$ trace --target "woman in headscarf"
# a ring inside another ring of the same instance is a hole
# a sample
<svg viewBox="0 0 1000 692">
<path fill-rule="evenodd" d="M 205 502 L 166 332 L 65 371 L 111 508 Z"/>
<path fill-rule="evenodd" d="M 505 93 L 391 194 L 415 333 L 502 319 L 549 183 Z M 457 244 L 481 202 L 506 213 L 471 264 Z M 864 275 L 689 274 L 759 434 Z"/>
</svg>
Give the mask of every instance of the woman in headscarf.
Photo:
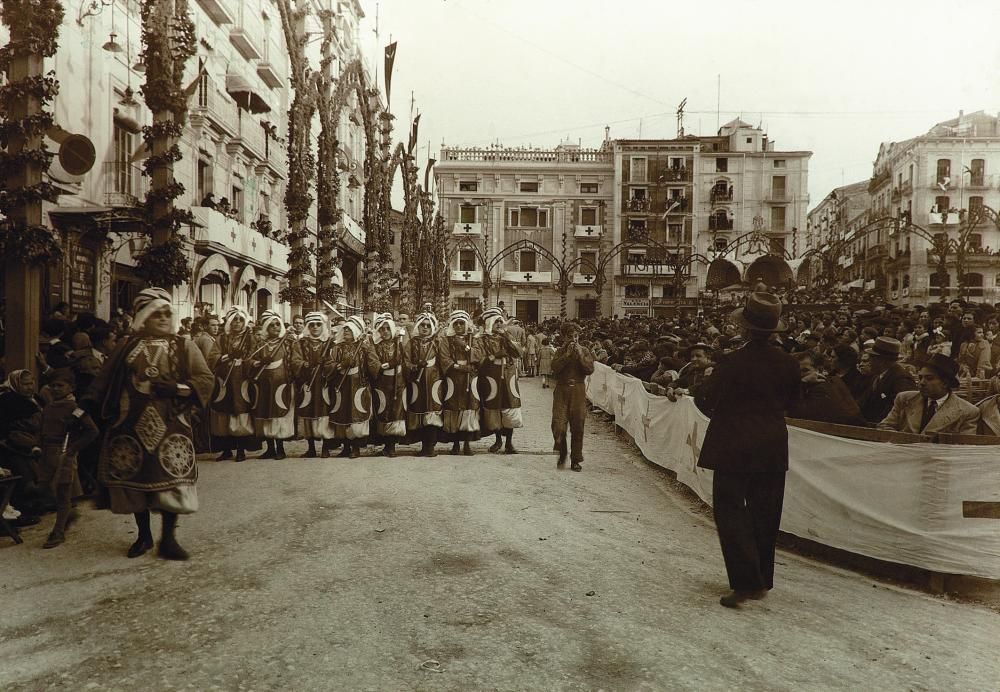
<svg viewBox="0 0 1000 692">
<path fill-rule="evenodd" d="M 156 510 L 162 514 L 163 528 L 158 554 L 166 559 L 183 560 L 189 556 L 176 540 L 175 531 L 178 514 L 194 513 L 198 507 L 196 490 L 197 468 L 189 416 L 191 407 L 206 405 L 212 392 L 213 378 L 201 352 L 190 340 L 178 337 L 172 326 L 171 295 L 161 288 L 146 288 L 134 300 L 133 334 L 114 351 L 95 380 L 88 397 L 94 400 L 106 433 L 99 466 L 99 480 L 110 489 L 111 510 L 115 513 L 133 513 L 138 529 L 138 538 L 129 549 L 128 557 L 138 557 L 153 547 L 149 511 Z"/>
<path fill-rule="evenodd" d="M 293 340 L 286 330 L 281 317 L 275 312 L 268 310 L 259 315 L 264 340 L 249 364 L 250 391 L 254 393 L 253 416 L 256 436 L 265 440 L 266 450 L 259 458 L 285 460 L 284 441 L 292 438 L 295 433 L 292 356 Z"/>
<path fill-rule="evenodd" d="M 217 460 L 232 459 L 235 449 L 235 461 L 242 462 L 246 457 L 246 450 L 255 433 L 251 410 L 250 382 L 247 377 L 249 366 L 248 360 L 256 355 L 259 347 L 258 342 L 249 326 L 249 313 L 240 306 L 234 306 L 227 312 L 224 322 L 224 332 L 219 338 L 220 357 L 215 370 L 215 392 L 210 409 L 210 429 L 215 441 L 223 450 Z"/>
<path fill-rule="evenodd" d="M 317 457 L 316 441 L 331 438 L 332 434 L 329 425 L 329 413 L 330 403 L 323 370 L 330 360 L 333 341 L 330 336 L 325 316 L 319 312 L 309 312 L 304 319 L 304 333 L 295 343 L 292 355 L 293 368 L 296 384 L 296 433 L 308 442 L 306 457 Z M 324 447 L 322 455 L 325 459 L 329 453 Z"/>
<path fill-rule="evenodd" d="M 343 448 L 338 457 L 358 458 L 370 433 L 370 421 L 372 417 L 372 397 L 368 382 L 379 371 L 379 361 L 365 335 L 365 325 L 362 317 L 352 316 L 344 323 L 336 340 L 336 346 L 331 365 L 327 367 L 328 375 L 329 398 L 332 403 L 329 415 L 334 439 L 343 442 Z"/>
<path fill-rule="evenodd" d="M 484 329 L 481 338 L 483 353 L 483 360 L 478 372 L 478 384 L 482 409 L 481 434 L 495 434 L 495 441 L 488 451 L 498 453 L 506 439 L 505 453 L 510 454 L 518 453 L 512 443 L 513 429 L 522 426 L 521 405 L 515 361 L 521 356 L 521 349 L 505 331 L 505 320 L 501 308 L 490 308 L 483 313 Z"/>
<path fill-rule="evenodd" d="M 20 477 L 12 490 L 10 504 L 23 513 L 18 524 L 24 526 L 38 523 L 48 501 L 47 494 L 37 486 L 32 460 L 41 454 L 38 439 L 41 420 L 41 407 L 37 394 L 37 380 L 30 370 L 12 370 L 0 388 L 0 465 Z"/>
<path fill-rule="evenodd" d="M 418 436 L 421 441 L 419 456 L 436 457 L 435 447 L 439 429 L 443 426 L 441 392 L 441 371 L 440 367 L 441 343 L 437 335 L 438 325 L 436 317 L 431 312 L 424 312 L 417 316 L 414 323 L 414 331 L 409 345 L 411 366 L 410 368 L 407 425 L 409 432 Z"/>
<path fill-rule="evenodd" d="M 479 438 L 479 395 L 476 383 L 476 372 L 483 359 L 482 343 L 473 333 L 471 316 L 463 310 L 456 310 L 451 313 L 442 350 L 441 366 L 445 376 L 445 395 L 443 415 L 443 433 L 445 438 L 453 443 L 451 454 L 474 455 L 469 442 Z"/>
<path fill-rule="evenodd" d="M 410 366 L 408 352 L 402 343 L 402 335 L 390 313 L 382 313 L 374 318 L 372 340 L 376 357 L 379 362 L 379 368 L 373 380 L 373 404 L 375 408 L 376 429 L 373 438 L 373 442 L 384 444 L 382 455 L 395 458 L 395 447 L 398 441 L 406 435 L 406 375 Z"/>
</svg>

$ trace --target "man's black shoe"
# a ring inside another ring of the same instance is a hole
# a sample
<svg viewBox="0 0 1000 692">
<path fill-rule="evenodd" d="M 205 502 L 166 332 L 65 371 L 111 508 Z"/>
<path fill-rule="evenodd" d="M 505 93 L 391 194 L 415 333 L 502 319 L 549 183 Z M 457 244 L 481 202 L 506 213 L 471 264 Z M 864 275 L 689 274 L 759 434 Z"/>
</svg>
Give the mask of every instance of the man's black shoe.
<svg viewBox="0 0 1000 692">
<path fill-rule="evenodd" d="M 730 608 L 738 608 L 740 604 L 748 600 L 760 600 L 767 595 L 767 590 L 747 591 L 734 590 L 720 598 L 720 604 L 725 607 Z"/>
<path fill-rule="evenodd" d="M 582 471 L 582 466 L 580 463 L 576 462 L 572 462 L 571 466 L 571 470 L 579 472 Z"/>
<path fill-rule="evenodd" d="M 128 558 L 136 558 L 144 554 L 153 547 L 153 541 L 150 537 L 149 539 L 139 538 L 132 544 L 128 550 L 127 555 Z"/>
<path fill-rule="evenodd" d="M 564 468 L 567 460 L 567 456 L 565 454 L 561 453 L 558 458 L 557 464 L 557 468 Z"/>
</svg>

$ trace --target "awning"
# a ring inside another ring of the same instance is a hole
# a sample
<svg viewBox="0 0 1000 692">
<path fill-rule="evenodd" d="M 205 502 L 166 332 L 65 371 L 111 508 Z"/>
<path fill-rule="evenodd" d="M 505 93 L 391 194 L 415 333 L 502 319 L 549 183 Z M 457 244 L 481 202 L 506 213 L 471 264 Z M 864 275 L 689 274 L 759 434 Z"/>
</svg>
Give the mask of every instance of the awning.
<svg viewBox="0 0 1000 692">
<path fill-rule="evenodd" d="M 234 99 L 239 106 L 255 114 L 268 113 L 271 109 L 266 100 L 251 84 L 247 79 L 238 74 L 231 73 L 226 75 L 226 90 Z"/>
<path fill-rule="evenodd" d="M 864 279 L 857 279 L 846 284 L 845 288 L 862 288 L 864 284 Z"/>
</svg>

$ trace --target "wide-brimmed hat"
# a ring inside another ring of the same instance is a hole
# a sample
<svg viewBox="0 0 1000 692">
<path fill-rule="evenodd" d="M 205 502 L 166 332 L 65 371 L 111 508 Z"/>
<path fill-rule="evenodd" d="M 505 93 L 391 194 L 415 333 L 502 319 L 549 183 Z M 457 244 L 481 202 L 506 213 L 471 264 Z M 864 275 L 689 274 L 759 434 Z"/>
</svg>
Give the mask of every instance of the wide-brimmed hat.
<svg viewBox="0 0 1000 692">
<path fill-rule="evenodd" d="M 763 292 L 753 292 L 748 295 L 744 307 L 737 309 L 730 314 L 732 319 L 738 326 L 761 332 L 777 332 L 786 331 L 786 324 L 780 318 L 782 307 L 780 300 L 776 295 Z"/>
<path fill-rule="evenodd" d="M 900 356 L 901 342 L 891 337 L 879 336 L 874 341 L 871 347 L 867 348 L 865 352 L 871 356 L 881 357 L 887 359 L 898 360 Z"/>
<path fill-rule="evenodd" d="M 956 360 L 942 354 L 934 353 L 920 363 L 920 367 L 925 367 L 934 371 L 953 389 L 957 388 L 961 385 L 958 378 L 959 366 Z"/>
</svg>

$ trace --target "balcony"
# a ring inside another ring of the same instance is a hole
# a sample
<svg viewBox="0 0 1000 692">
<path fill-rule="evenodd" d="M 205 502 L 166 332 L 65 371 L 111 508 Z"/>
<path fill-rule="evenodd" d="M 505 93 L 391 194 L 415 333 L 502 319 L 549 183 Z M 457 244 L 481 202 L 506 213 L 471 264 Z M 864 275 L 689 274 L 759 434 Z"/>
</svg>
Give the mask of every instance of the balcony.
<svg viewBox="0 0 1000 692">
<path fill-rule="evenodd" d="M 573 283 L 577 285 L 593 285 L 596 278 L 596 274 L 580 273 L 573 273 Z"/>
<path fill-rule="evenodd" d="M 214 23 L 218 25 L 227 24 L 232 24 L 234 19 L 227 9 L 224 3 L 219 0 L 196 0 L 198 4 Z"/>
<path fill-rule="evenodd" d="M 248 153 L 262 162 L 266 161 L 266 153 L 265 134 L 262 125 L 245 112 L 240 114 L 238 133 L 236 137 L 230 142 L 230 146 L 237 145 L 242 147 Z"/>
<path fill-rule="evenodd" d="M 277 69 L 277 67 L 268 61 L 265 60 L 258 63 L 256 67 L 257 74 L 266 85 L 273 89 L 279 89 L 283 87 L 283 81 Z"/>
<path fill-rule="evenodd" d="M 284 145 L 271 138 L 266 144 L 266 163 L 273 173 L 283 179 L 288 178 L 287 151 Z"/>
<path fill-rule="evenodd" d="M 196 222 L 193 238 L 196 246 L 232 258 L 241 260 L 283 275 L 288 271 L 288 248 L 282 243 L 266 237 L 235 219 L 229 217 L 214 209 L 206 207 L 192 206 L 190 210 Z"/>
<path fill-rule="evenodd" d="M 729 188 L 712 187 L 710 190 L 710 200 L 712 204 L 732 202 L 733 200 L 733 190 Z"/>
<path fill-rule="evenodd" d="M 343 226 L 343 230 L 340 238 L 341 244 L 357 254 L 364 254 L 366 247 L 366 233 L 362 226 L 347 213 L 341 214 L 341 222 Z"/>
<path fill-rule="evenodd" d="M 576 225 L 574 231 L 574 238 L 582 240 L 592 240 L 599 241 L 603 231 L 603 227 L 600 225 Z"/>
<path fill-rule="evenodd" d="M 895 203 L 900 201 L 902 198 L 902 190 L 898 187 L 893 187 L 891 194 L 891 201 Z"/>
<path fill-rule="evenodd" d="M 691 182 L 691 173 L 689 169 L 685 168 L 678 168 L 674 169 L 664 169 L 658 177 L 657 182 L 661 184 L 677 182 Z"/>
<path fill-rule="evenodd" d="M 482 223 L 458 222 L 453 225 L 453 235 L 470 236 L 478 236 L 482 235 Z"/>
<path fill-rule="evenodd" d="M 908 196 L 913 194 L 913 188 L 912 181 L 906 180 L 899 189 L 902 196 Z"/>
<path fill-rule="evenodd" d="M 663 277 L 676 278 L 675 266 L 657 260 L 646 260 L 648 261 L 635 263 L 626 262 L 622 264 L 622 275 L 629 276 Z M 686 268 L 681 268 L 681 277 L 690 278 L 690 271 Z"/>
<path fill-rule="evenodd" d="M 733 220 L 727 218 L 725 219 L 714 216 L 709 216 L 709 231 L 729 231 L 733 230 L 734 224 Z"/>
<path fill-rule="evenodd" d="M 459 270 L 451 270 L 451 281 L 457 283 L 468 283 L 481 284 L 483 274 L 482 270 Z"/>
<path fill-rule="evenodd" d="M 148 187 L 148 181 L 139 166 L 121 161 L 110 161 L 103 164 L 104 192 L 104 205 L 111 207 L 131 207 L 135 206 L 143 201 Z"/>
<path fill-rule="evenodd" d="M 956 210 L 951 210 L 943 212 L 937 212 L 933 211 L 928 213 L 928 221 L 929 225 L 957 225 L 961 223 L 963 215 Z"/>
<path fill-rule="evenodd" d="M 629 213 L 649 213 L 652 208 L 652 201 L 650 198 L 642 197 L 634 197 L 636 198 L 624 199 L 623 202 L 623 211 Z"/>
<path fill-rule="evenodd" d="M 219 130 L 231 136 L 235 136 L 239 129 L 239 116 L 237 104 L 229 95 L 220 90 L 216 84 L 206 76 L 203 76 L 199 83 L 197 92 L 198 98 L 197 104 L 191 108 L 192 121 L 194 125 L 198 125 L 197 118 L 206 119 L 216 126 Z"/>
<path fill-rule="evenodd" d="M 245 60 L 259 60 L 262 56 L 261 50 L 258 47 L 260 41 L 242 26 L 237 26 L 230 29 L 229 38 L 230 42 Z"/>
<path fill-rule="evenodd" d="M 504 282 L 524 284 L 547 285 L 552 283 L 552 271 L 503 271 L 501 277 Z"/>
<path fill-rule="evenodd" d="M 765 202 L 772 204 L 783 204 L 791 202 L 791 194 L 785 189 L 771 189 L 766 195 Z"/>
<path fill-rule="evenodd" d="M 653 211 L 659 213 L 661 210 L 668 214 L 681 214 L 686 213 L 689 209 L 688 199 L 685 197 L 679 197 L 675 198 L 667 199 L 661 209 L 661 205 L 655 205 Z"/>
</svg>

